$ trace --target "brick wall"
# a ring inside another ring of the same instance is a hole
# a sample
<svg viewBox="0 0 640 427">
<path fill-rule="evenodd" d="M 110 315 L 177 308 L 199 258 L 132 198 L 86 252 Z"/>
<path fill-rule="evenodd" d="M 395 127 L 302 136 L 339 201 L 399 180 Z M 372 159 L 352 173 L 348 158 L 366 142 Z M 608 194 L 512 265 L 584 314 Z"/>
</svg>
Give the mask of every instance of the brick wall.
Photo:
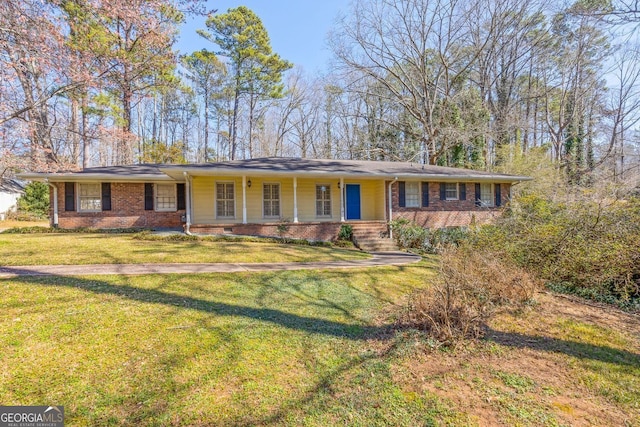
<svg viewBox="0 0 640 427">
<path fill-rule="evenodd" d="M 111 183 L 111 211 L 89 212 L 65 211 L 65 183 L 55 183 L 58 191 L 58 205 L 59 227 L 64 228 L 78 228 L 82 227 L 101 228 L 129 228 L 133 227 L 150 228 L 182 228 L 181 216 L 185 214 L 184 210 L 172 212 L 159 212 L 144 209 L 144 183 Z M 51 207 L 50 218 L 53 218 L 53 212 Z M 53 198 L 53 192 L 49 192 L 51 199 Z"/>
<path fill-rule="evenodd" d="M 475 205 L 475 183 L 460 183 L 466 186 L 466 200 L 440 200 L 440 182 L 429 182 L 429 207 L 399 207 L 399 200 L 398 183 L 392 184 L 393 219 L 405 218 L 427 228 L 438 228 L 456 226 L 467 226 L 471 224 L 484 224 L 488 223 L 501 214 L 501 207 L 479 207 Z M 508 200 L 511 184 L 500 184 L 501 190 L 502 207 Z"/>
<path fill-rule="evenodd" d="M 276 237 L 283 237 L 299 239 L 304 239 L 312 241 L 330 241 L 335 240 L 343 223 L 337 222 L 306 222 L 304 223 L 290 223 L 284 224 L 286 228 L 282 233 L 278 228 L 283 224 L 277 223 L 245 224 L 209 225 L 192 225 L 190 231 L 194 233 L 205 234 L 227 234 L 257 236 Z"/>
</svg>

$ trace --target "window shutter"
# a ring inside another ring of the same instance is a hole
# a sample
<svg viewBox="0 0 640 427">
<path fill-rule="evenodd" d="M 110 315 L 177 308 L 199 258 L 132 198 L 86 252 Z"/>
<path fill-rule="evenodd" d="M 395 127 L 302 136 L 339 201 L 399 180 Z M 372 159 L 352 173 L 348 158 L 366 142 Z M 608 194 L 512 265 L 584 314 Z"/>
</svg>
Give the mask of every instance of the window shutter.
<svg viewBox="0 0 640 427">
<path fill-rule="evenodd" d="M 186 208 L 185 186 L 185 184 L 183 183 L 178 183 L 177 186 L 177 210 L 185 210 Z"/>
<path fill-rule="evenodd" d="M 65 211 L 74 211 L 75 209 L 75 183 L 71 182 L 66 182 L 65 185 Z"/>
<path fill-rule="evenodd" d="M 427 182 L 422 182 L 421 187 L 422 185 L 422 207 L 428 207 L 429 205 L 429 183 Z"/>
<path fill-rule="evenodd" d="M 459 188 L 459 200 L 463 201 L 466 200 L 466 184 L 464 183 L 460 183 L 458 184 Z"/>
<path fill-rule="evenodd" d="M 102 211 L 110 211 L 111 209 L 111 184 L 107 182 L 108 183 L 102 183 Z"/>
<path fill-rule="evenodd" d="M 144 184 L 145 188 L 144 201 L 145 205 L 144 209 L 147 210 L 153 210 L 154 208 L 153 191 L 153 184 L 149 183 Z"/>
<path fill-rule="evenodd" d="M 405 183 L 404 181 L 400 181 L 398 182 L 399 196 L 399 207 L 405 207 L 406 205 L 406 200 Z"/>
<path fill-rule="evenodd" d="M 440 200 L 446 200 L 446 184 L 444 183 L 440 183 Z"/>
<path fill-rule="evenodd" d="M 496 207 L 500 207 L 501 205 L 501 185 L 499 184 L 495 184 L 495 205 Z"/>
<path fill-rule="evenodd" d="M 479 183 L 475 183 L 475 206 L 480 207 L 481 205 L 481 184 Z"/>
</svg>

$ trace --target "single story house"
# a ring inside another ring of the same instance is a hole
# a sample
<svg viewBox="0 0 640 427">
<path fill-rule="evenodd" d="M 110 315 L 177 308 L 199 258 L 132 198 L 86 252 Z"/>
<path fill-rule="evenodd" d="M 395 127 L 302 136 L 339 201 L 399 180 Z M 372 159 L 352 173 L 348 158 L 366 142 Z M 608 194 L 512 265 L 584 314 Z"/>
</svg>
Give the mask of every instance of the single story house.
<svg viewBox="0 0 640 427">
<path fill-rule="evenodd" d="M 79 172 L 59 173 L 23 173 L 20 178 L 47 182 L 51 187 L 51 225 L 66 228 L 88 227 L 107 228 L 146 227 L 151 228 L 170 228 L 183 227 L 186 232 L 275 236 L 282 235 L 313 240 L 329 240 L 334 239 L 343 223 L 364 224 L 383 233 L 390 219 L 406 218 L 425 227 L 436 228 L 489 222 L 510 197 L 511 185 L 531 178 L 481 171 L 398 162 L 285 158 L 271 157 L 201 164 L 149 164 L 90 168 Z"/>
<path fill-rule="evenodd" d="M 24 184 L 14 179 L 0 179 L 0 220 L 4 220 L 9 212 L 16 212 L 18 199 L 24 194 Z"/>
</svg>

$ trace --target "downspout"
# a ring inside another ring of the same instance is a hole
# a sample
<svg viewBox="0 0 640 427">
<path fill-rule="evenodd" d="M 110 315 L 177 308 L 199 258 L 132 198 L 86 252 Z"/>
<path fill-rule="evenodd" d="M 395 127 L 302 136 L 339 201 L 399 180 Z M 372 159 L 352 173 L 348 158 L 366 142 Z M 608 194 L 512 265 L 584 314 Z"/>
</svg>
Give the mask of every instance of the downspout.
<svg viewBox="0 0 640 427">
<path fill-rule="evenodd" d="M 185 214 L 186 218 L 185 229 L 185 234 L 191 235 L 190 229 L 191 221 L 191 178 L 187 172 L 185 171 L 183 174 L 185 178 Z"/>
<path fill-rule="evenodd" d="M 388 188 L 388 197 L 389 219 L 389 238 L 393 240 L 393 235 L 392 231 L 391 222 L 393 218 L 393 210 L 392 205 L 393 207 L 392 196 L 392 186 L 398 179 L 397 175 L 391 183 L 390 181 Z"/>
<path fill-rule="evenodd" d="M 58 201 L 57 186 L 54 185 L 49 182 L 48 178 L 45 178 L 45 182 L 47 183 L 49 187 L 53 189 L 53 224 L 52 224 L 54 228 L 58 228 L 59 223 L 58 218 Z"/>
</svg>

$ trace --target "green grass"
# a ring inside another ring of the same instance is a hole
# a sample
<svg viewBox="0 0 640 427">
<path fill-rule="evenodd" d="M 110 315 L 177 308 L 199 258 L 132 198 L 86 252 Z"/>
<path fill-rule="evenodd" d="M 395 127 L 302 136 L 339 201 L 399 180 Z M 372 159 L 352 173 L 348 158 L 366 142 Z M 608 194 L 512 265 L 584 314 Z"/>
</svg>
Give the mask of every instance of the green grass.
<svg viewBox="0 0 640 427">
<path fill-rule="evenodd" d="M 392 379 L 391 367 L 403 347 L 403 335 L 390 333 L 377 319 L 380 308 L 397 303 L 406 293 L 423 285 L 432 270 L 426 262 L 408 267 L 375 268 L 364 271 L 316 272 L 282 272 L 266 274 L 136 276 L 132 277 L 31 278 L 18 280 L 0 280 L 0 342 L 4 343 L 0 358 L 0 401 L 6 405 L 64 404 L 68 425 L 251 425 L 271 423 L 289 425 L 432 425 L 438 420 L 457 420 L 462 415 L 429 393 L 407 393 Z"/>
<path fill-rule="evenodd" d="M 334 248 L 283 244 L 279 243 L 235 241 L 207 241 L 203 240 L 183 241 L 172 241 L 168 240 L 152 241 L 134 238 L 135 235 L 121 234 L 77 233 L 79 234 L 0 234 L 0 265 L 56 265 L 85 264 L 164 263 L 168 262 L 189 263 L 225 263 L 248 262 L 252 263 L 279 262 L 301 262 L 363 259 L 369 256 L 358 251 Z"/>
</svg>

